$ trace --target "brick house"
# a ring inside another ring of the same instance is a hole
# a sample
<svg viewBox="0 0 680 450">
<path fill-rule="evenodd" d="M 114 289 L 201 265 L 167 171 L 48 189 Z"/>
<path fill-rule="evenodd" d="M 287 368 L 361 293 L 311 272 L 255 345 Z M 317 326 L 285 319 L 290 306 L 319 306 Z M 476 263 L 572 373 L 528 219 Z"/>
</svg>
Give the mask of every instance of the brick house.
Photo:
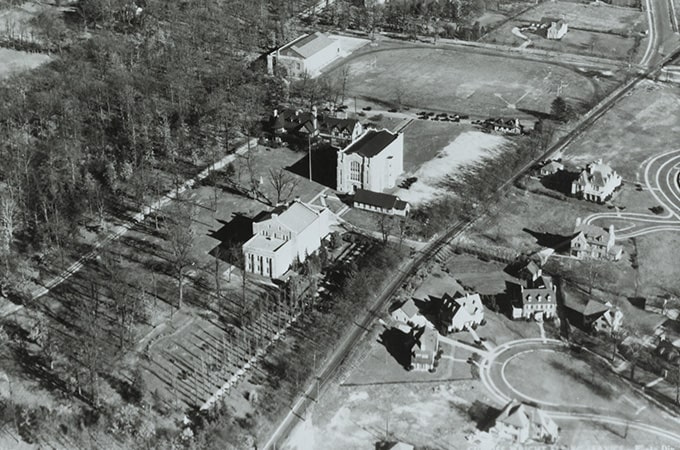
<svg viewBox="0 0 680 450">
<path fill-rule="evenodd" d="M 622 257 L 623 248 L 615 244 L 615 230 L 614 225 L 610 225 L 609 230 L 605 230 L 599 227 L 582 222 L 580 218 L 577 218 L 572 237 L 570 241 L 570 255 L 578 259 L 589 258 L 618 261 Z"/>
<path fill-rule="evenodd" d="M 614 192 L 622 183 L 622 177 L 608 165 L 603 163 L 601 159 L 586 166 L 586 167 L 572 183 L 571 188 L 571 194 L 592 202 L 602 203 L 608 200 Z"/>
<path fill-rule="evenodd" d="M 546 275 L 540 275 L 534 280 L 522 280 L 518 283 L 509 283 L 509 294 L 512 305 L 512 318 L 517 319 L 521 318 L 538 320 L 549 319 L 555 317 L 557 312 L 557 307 L 556 288 L 551 277 Z"/>
<path fill-rule="evenodd" d="M 274 110 L 268 121 L 268 128 L 274 136 L 282 137 L 287 135 L 302 138 L 313 137 L 317 136 L 335 145 L 345 146 L 357 139 L 364 131 L 363 126 L 359 120 L 342 117 L 336 117 L 331 114 L 318 114 L 316 107 L 312 107 L 311 111 L 307 112 L 298 109 L 286 108 L 278 108 Z"/>
<path fill-rule="evenodd" d="M 381 192 L 395 186 L 397 177 L 403 172 L 403 152 L 404 138 L 403 133 L 393 133 L 386 129 L 381 130 L 366 130 L 361 137 L 338 152 L 337 157 L 337 191 L 344 193 L 353 193 L 359 189 Z"/>
</svg>

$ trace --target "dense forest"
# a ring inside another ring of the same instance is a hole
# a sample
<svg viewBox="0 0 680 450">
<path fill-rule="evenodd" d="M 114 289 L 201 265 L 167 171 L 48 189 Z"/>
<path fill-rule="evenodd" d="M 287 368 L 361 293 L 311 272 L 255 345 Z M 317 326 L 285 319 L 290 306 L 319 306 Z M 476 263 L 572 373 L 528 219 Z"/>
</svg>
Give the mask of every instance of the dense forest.
<svg viewBox="0 0 680 450">
<path fill-rule="evenodd" d="M 182 175 L 232 149 L 234 139 L 252 132 L 268 102 L 277 102 L 283 89 L 280 82 L 266 77 L 256 60 L 260 52 L 290 37 L 288 18 L 303 4 L 286 1 L 217 1 L 213 0 L 166 2 L 152 0 L 135 3 L 122 0 L 84 0 L 69 12 L 45 11 L 34 20 L 38 46 L 58 51 L 52 62 L 30 72 L 24 72 L 0 83 L 0 188 L 3 260 L 13 261 L 12 253 L 66 247 L 84 218 L 100 219 L 108 209 L 133 209 L 137 204 L 168 189 Z"/>
</svg>

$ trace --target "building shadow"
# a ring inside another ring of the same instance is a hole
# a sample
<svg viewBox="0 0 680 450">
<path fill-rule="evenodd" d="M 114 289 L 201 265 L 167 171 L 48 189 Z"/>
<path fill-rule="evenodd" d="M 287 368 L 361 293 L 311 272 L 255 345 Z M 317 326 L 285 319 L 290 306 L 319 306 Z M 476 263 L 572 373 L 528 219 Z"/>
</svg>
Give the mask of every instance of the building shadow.
<svg viewBox="0 0 680 450">
<path fill-rule="evenodd" d="M 561 253 L 567 251 L 571 240 L 571 236 L 558 234 L 534 231 L 523 227 L 524 232 L 529 234 L 536 239 L 536 244 L 542 247 L 551 248 L 557 253 Z"/>
<path fill-rule="evenodd" d="M 411 349 L 413 348 L 414 338 L 412 334 L 403 331 L 397 328 L 393 327 L 391 328 L 386 328 L 380 336 L 378 342 L 384 346 L 388 352 L 404 369 L 408 369 L 411 364 Z"/>
<path fill-rule="evenodd" d="M 561 170 L 552 174 L 541 176 L 541 184 L 548 189 L 556 191 L 565 195 L 571 195 L 571 188 L 572 182 L 578 178 L 580 172 L 573 172 L 565 170 Z"/>
<path fill-rule="evenodd" d="M 312 162 L 311 166 L 312 172 L 312 180 L 318 183 L 336 190 L 337 184 L 337 155 L 338 149 L 328 144 L 324 144 L 311 150 Z M 286 169 L 295 174 L 305 178 L 309 179 L 310 165 L 308 152 L 306 155 Z"/>
<path fill-rule="evenodd" d="M 470 407 L 467 412 L 469 416 L 475 423 L 478 429 L 482 431 L 488 431 L 494 424 L 495 420 L 500 414 L 501 410 L 493 407 L 476 399 Z"/>
<path fill-rule="evenodd" d="M 253 224 L 263 213 L 253 218 L 240 213 L 234 213 L 231 220 L 227 222 L 222 220 L 217 221 L 224 226 L 216 230 L 209 231 L 208 235 L 220 242 L 208 252 L 210 255 L 230 264 L 239 265 L 240 263 L 241 246 L 252 237 L 252 228 Z"/>
</svg>

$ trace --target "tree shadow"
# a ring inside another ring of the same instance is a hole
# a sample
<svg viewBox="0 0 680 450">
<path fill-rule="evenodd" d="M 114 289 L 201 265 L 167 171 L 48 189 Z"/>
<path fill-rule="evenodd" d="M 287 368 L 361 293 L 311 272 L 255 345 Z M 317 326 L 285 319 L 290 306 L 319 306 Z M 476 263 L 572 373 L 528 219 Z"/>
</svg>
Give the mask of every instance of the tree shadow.
<svg viewBox="0 0 680 450">
<path fill-rule="evenodd" d="M 561 193 L 565 195 L 571 195 L 571 188 L 572 182 L 578 178 L 580 172 L 573 172 L 565 170 L 560 170 L 552 174 L 541 176 L 541 184 L 548 189 L 550 189 Z"/>
<path fill-rule="evenodd" d="M 569 247 L 571 236 L 542 232 L 534 231 L 524 227 L 522 231 L 523 231 L 533 236 L 536 240 L 536 244 L 542 247 L 552 248 L 556 252 L 561 253 L 567 251 Z"/>
<path fill-rule="evenodd" d="M 410 368 L 411 362 L 411 350 L 414 344 L 414 336 L 394 327 L 391 328 L 387 329 L 379 336 L 378 342 L 384 346 L 388 352 L 400 365 L 406 369 Z"/>
<path fill-rule="evenodd" d="M 337 157 L 338 149 L 328 144 L 316 148 L 312 150 L 312 180 L 318 183 L 336 190 L 337 184 Z M 309 158 L 309 154 L 305 154 L 305 156 L 287 168 L 286 169 L 295 174 L 305 178 L 309 180 L 309 173 L 310 167 Z"/>
<path fill-rule="evenodd" d="M 517 108 L 518 111 L 531 115 L 540 120 L 547 120 L 552 119 L 552 115 L 549 113 L 544 112 L 531 109 L 523 108 Z"/>
</svg>

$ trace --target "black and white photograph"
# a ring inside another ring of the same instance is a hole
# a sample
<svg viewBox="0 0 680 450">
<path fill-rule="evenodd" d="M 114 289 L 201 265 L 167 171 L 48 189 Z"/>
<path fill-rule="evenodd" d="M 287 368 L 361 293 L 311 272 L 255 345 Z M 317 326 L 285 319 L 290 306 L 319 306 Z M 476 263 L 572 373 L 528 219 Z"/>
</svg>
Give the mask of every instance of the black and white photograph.
<svg viewBox="0 0 680 450">
<path fill-rule="evenodd" d="M 0 450 L 407 450 L 504 449 L 680 449 L 680 0 L 0 0 Z"/>
</svg>

